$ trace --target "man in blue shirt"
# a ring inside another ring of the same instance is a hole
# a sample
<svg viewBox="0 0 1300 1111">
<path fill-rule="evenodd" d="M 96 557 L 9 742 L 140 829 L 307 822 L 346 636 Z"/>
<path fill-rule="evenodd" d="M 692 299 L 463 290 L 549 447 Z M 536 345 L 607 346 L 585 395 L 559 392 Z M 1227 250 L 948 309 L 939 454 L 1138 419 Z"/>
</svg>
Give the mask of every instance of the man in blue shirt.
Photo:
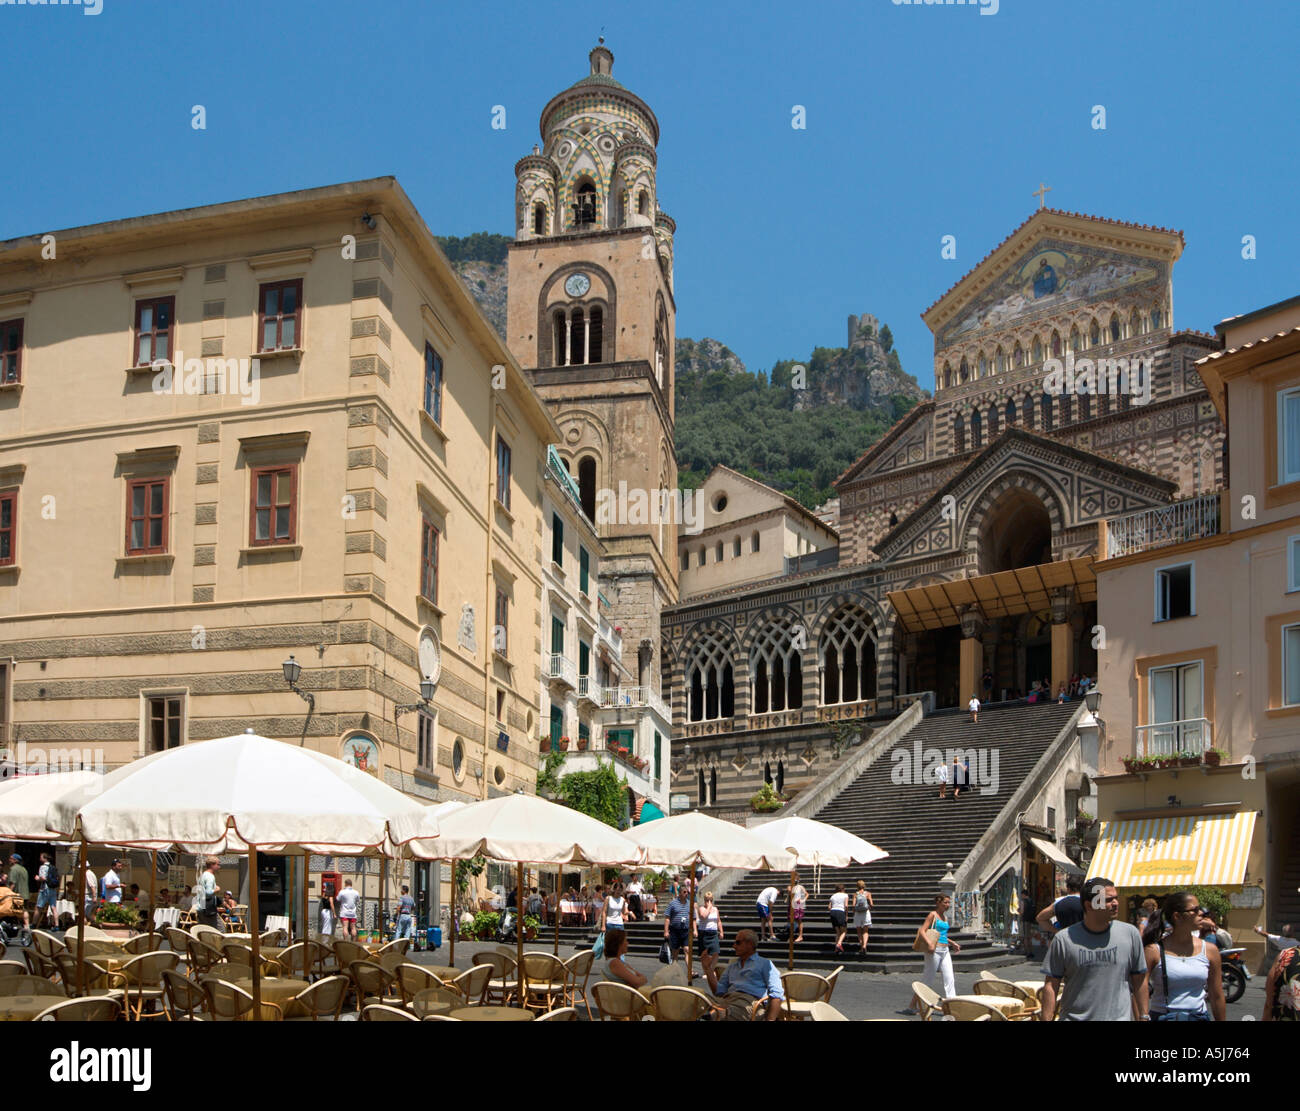
<svg viewBox="0 0 1300 1111">
<path fill-rule="evenodd" d="M 668 904 L 664 920 L 664 937 L 669 943 L 672 960 L 676 961 L 686 947 L 690 931 L 690 881 L 686 882 L 672 901 Z"/>
<path fill-rule="evenodd" d="M 756 954 L 758 938 L 753 930 L 743 929 L 737 934 L 734 941 L 736 957 L 719 976 L 715 965 L 708 968 L 706 974 L 710 988 L 721 1001 L 722 1019 L 749 1021 L 753 1003 L 767 997 L 767 1021 L 776 1021 L 780 1018 L 781 1004 L 784 996 L 779 974 L 772 961 Z"/>
</svg>

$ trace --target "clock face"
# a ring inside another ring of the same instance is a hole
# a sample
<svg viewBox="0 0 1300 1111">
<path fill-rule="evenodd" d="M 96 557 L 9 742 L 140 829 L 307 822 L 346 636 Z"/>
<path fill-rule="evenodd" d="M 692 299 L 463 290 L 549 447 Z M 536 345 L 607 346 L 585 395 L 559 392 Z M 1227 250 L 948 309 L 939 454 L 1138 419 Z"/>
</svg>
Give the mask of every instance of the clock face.
<svg viewBox="0 0 1300 1111">
<path fill-rule="evenodd" d="M 586 274 L 578 272 L 570 275 L 566 280 L 564 288 L 567 294 L 572 297 L 582 297 L 587 293 L 591 285 L 590 278 Z"/>
<path fill-rule="evenodd" d="M 418 653 L 420 668 L 422 675 L 436 682 L 440 677 L 441 664 L 440 659 L 440 650 L 436 638 L 431 630 L 425 629 L 420 637 Z"/>
</svg>

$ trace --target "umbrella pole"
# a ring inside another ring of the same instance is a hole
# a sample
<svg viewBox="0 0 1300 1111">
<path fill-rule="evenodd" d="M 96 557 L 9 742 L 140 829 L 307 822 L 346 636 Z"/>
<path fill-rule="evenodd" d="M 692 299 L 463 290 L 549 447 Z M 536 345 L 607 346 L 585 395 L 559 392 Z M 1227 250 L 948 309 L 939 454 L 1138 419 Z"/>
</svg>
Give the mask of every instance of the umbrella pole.
<svg viewBox="0 0 1300 1111">
<path fill-rule="evenodd" d="M 248 849 L 249 895 L 249 911 L 252 957 L 253 1018 L 256 1021 L 261 1019 L 261 987 L 259 914 L 258 899 L 259 878 L 257 850 L 255 845 L 249 844 Z"/>
<path fill-rule="evenodd" d="M 788 942 L 788 962 L 787 967 L 789 971 L 793 971 L 794 965 L 793 958 L 794 954 L 793 923 L 793 890 L 794 882 L 792 877 L 788 891 L 787 898 Z"/>
<path fill-rule="evenodd" d="M 303 853 L 302 904 L 303 915 L 302 920 L 302 941 L 307 941 L 309 937 L 309 865 L 310 857 L 309 853 Z"/>
<path fill-rule="evenodd" d="M 692 946 L 695 918 L 696 873 L 700 857 L 697 853 L 696 860 L 692 863 L 689 880 L 689 897 L 690 915 L 687 934 L 687 967 L 688 987 L 693 979 L 692 969 L 693 947 Z"/>
<path fill-rule="evenodd" d="M 79 886 L 82 892 L 81 908 L 78 916 L 77 939 L 78 969 L 78 979 L 77 992 L 79 996 L 84 996 L 86 991 L 85 946 L 84 932 L 85 926 L 87 900 L 85 896 L 86 876 L 88 865 L 88 846 L 83 832 L 80 844 L 79 864 L 81 875 Z"/>
<path fill-rule="evenodd" d="M 517 862 L 516 909 L 517 966 L 516 971 L 516 987 L 520 1006 L 524 1006 L 526 1002 L 524 994 L 525 988 L 522 969 L 523 945 L 523 927 L 521 911 L 524 871 L 523 862 Z"/>
<path fill-rule="evenodd" d="M 157 850 L 151 850 L 150 855 L 150 878 L 149 901 L 149 932 L 151 943 L 155 932 L 155 893 Z"/>
<path fill-rule="evenodd" d="M 450 939 L 449 944 L 449 968 L 455 968 L 455 943 L 459 929 L 459 922 L 456 904 L 457 890 L 456 876 L 457 868 L 457 861 L 453 859 L 447 863 L 450 870 L 449 899 L 450 909 L 448 926 Z M 439 876 L 439 887 L 441 881 Z"/>
<path fill-rule="evenodd" d="M 383 855 L 381 859 L 381 887 L 379 903 L 378 922 L 381 946 L 386 940 L 385 921 L 388 894 L 387 889 L 387 856 Z"/>
<path fill-rule="evenodd" d="M 558 959 L 558 948 L 561 913 L 560 908 L 562 876 L 562 865 L 557 863 L 556 882 L 556 897 L 554 933 L 554 954 Z"/>
</svg>

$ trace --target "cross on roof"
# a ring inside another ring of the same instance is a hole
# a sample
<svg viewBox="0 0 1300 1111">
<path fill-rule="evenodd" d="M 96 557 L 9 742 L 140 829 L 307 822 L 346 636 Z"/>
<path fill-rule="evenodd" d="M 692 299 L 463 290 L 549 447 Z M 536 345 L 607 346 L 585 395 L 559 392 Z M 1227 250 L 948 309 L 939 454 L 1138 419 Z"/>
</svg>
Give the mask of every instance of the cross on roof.
<svg viewBox="0 0 1300 1111">
<path fill-rule="evenodd" d="M 1040 183 L 1039 189 L 1035 191 L 1031 194 L 1039 198 L 1039 209 L 1045 208 L 1045 194 L 1051 191 L 1051 187 L 1047 187 L 1044 183 Z"/>
</svg>

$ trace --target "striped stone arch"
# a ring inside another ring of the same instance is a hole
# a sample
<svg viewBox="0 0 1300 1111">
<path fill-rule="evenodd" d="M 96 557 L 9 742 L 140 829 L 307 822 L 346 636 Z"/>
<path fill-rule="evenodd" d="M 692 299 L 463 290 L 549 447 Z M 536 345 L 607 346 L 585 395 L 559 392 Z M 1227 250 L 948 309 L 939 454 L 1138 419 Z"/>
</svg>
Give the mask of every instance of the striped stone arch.
<svg viewBox="0 0 1300 1111">
<path fill-rule="evenodd" d="M 873 624 L 877 642 L 882 636 L 887 618 L 886 609 L 874 596 L 855 591 L 848 591 L 835 594 L 825 601 L 819 611 L 809 632 L 810 641 L 820 639 L 829 621 L 846 605 L 857 605 L 867 612 Z"/>
<path fill-rule="evenodd" d="M 1065 496 L 1041 476 L 1013 462 L 1010 470 L 1002 470 L 976 497 L 969 499 L 970 508 L 960 523 L 958 535 L 962 537 L 961 551 L 970 559 L 978 559 L 981 530 L 988 513 L 1008 491 L 1015 490 L 1030 492 L 1042 502 L 1049 516 L 1053 546 L 1057 544 L 1070 524 L 1071 514 L 1067 513 Z"/>
<path fill-rule="evenodd" d="M 740 645 L 734 627 L 727 623 L 716 619 L 709 619 L 692 625 L 682 638 L 679 646 L 676 651 L 675 665 L 685 666 L 692 658 L 699 643 L 707 637 L 712 638 L 718 634 L 731 642 L 733 663 L 737 661 Z"/>
<path fill-rule="evenodd" d="M 756 640 L 765 633 L 772 621 L 779 617 L 786 617 L 795 625 L 803 623 L 803 616 L 793 607 L 782 603 L 764 609 L 749 618 L 745 632 L 740 638 L 739 647 L 743 656 L 747 658 Z M 808 628 L 808 642 L 812 644 L 812 631 Z"/>
</svg>

